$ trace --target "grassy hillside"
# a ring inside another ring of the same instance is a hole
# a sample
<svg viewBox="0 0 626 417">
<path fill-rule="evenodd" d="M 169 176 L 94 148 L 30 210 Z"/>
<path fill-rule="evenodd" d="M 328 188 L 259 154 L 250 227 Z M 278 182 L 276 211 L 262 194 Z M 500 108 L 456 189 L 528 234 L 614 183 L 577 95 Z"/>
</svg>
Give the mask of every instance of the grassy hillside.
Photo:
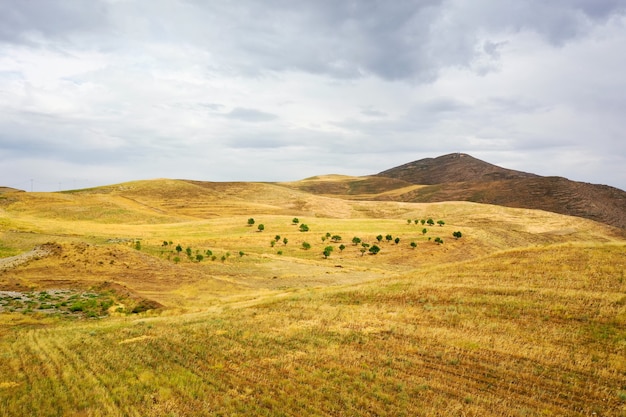
<svg viewBox="0 0 626 417">
<path fill-rule="evenodd" d="M 0 416 L 31 415 L 49 416 L 338 415 L 466 415 L 471 416 L 626 415 L 626 242 L 621 231 L 592 221 L 539 211 L 461 202 L 428 204 L 357 200 L 310 194 L 292 185 L 158 180 L 129 183 L 67 193 L 4 193 L 0 207 Z M 308 179 L 336 191 L 345 186 L 345 176 Z M 377 187 L 356 182 L 349 190 L 363 198 Z M 353 236 L 382 249 L 374 256 L 352 241 Z M 444 220 L 443 226 L 421 224 L 421 220 Z M 321 252 L 330 245 L 334 248 L 327 258 Z M 462 231 L 462 238 L 453 239 L 452 231 Z M 38 244 L 42 252 L 28 252 Z M 304 222 L 310 231 L 299 231 Z"/>
</svg>

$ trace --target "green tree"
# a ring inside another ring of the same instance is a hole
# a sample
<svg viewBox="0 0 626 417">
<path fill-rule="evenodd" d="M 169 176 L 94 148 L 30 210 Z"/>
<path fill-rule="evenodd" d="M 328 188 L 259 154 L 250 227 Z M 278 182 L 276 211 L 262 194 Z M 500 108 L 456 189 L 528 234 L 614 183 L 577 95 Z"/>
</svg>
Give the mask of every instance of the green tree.
<svg viewBox="0 0 626 417">
<path fill-rule="evenodd" d="M 433 226 L 434 224 L 434 220 L 431 218 L 429 218 L 426 222 L 428 225 Z"/>
<path fill-rule="evenodd" d="M 270 243 L 271 247 L 274 247 L 276 243 L 276 242 L 275 240 L 271 240 Z"/>
<path fill-rule="evenodd" d="M 265 228 L 264 224 L 259 224 L 258 227 L 258 231 L 260 232 L 264 231 Z"/>
<path fill-rule="evenodd" d="M 438 220 L 437 223 L 440 227 L 444 225 L 445 225 L 445 221 L 443 220 Z"/>
<path fill-rule="evenodd" d="M 249 226 L 253 226 L 255 223 L 255 222 L 254 218 L 249 218 L 247 222 L 247 223 Z"/>
<path fill-rule="evenodd" d="M 380 248 L 376 245 L 373 245 L 373 246 L 369 248 L 369 252 L 375 255 L 380 252 Z"/>
<path fill-rule="evenodd" d="M 412 222 L 412 220 L 411 219 L 407 219 L 407 223 L 409 226 Z"/>
<path fill-rule="evenodd" d="M 352 238 L 352 243 L 355 245 L 359 245 L 357 244 L 361 243 L 361 239 L 360 238 L 355 236 L 355 237 Z"/>
<path fill-rule="evenodd" d="M 332 241 L 336 243 L 342 240 L 341 236 L 339 235 L 333 235 L 331 239 Z"/>
<path fill-rule="evenodd" d="M 177 264 L 179 263 L 181 259 L 179 259 L 181 258 L 177 256 L 173 258 L 173 261 Z"/>
<path fill-rule="evenodd" d="M 212 251 L 208 249 L 207 249 L 205 253 L 206 255 L 210 257 L 211 256 L 213 255 Z"/>
<path fill-rule="evenodd" d="M 296 217 L 295 216 L 292 220 L 292 224 L 295 225 L 297 225 L 299 223 L 299 219 Z"/>
<path fill-rule="evenodd" d="M 414 250 L 417 246 L 416 242 L 411 242 L 410 245 Z"/>
<path fill-rule="evenodd" d="M 414 223 L 416 226 L 419 222 L 419 220 L 417 219 L 416 220 L 415 218 Z"/>
<path fill-rule="evenodd" d="M 439 245 L 443 244 L 444 243 L 442 239 L 440 237 L 436 237 L 434 240 L 434 242 L 435 242 Z"/>
<path fill-rule="evenodd" d="M 299 226 L 299 230 L 302 232 L 308 232 L 309 230 L 309 229 L 308 225 L 307 225 L 303 223 Z"/>
<path fill-rule="evenodd" d="M 364 253 L 367 251 L 367 248 L 363 247 L 362 247 L 359 249 L 363 257 Z"/>
<path fill-rule="evenodd" d="M 185 250 L 186 253 L 188 257 L 191 257 L 192 253 L 192 249 L 189 247 L 188 246 Z"/>
<path fill-rule="evenodd" d="M 387 234 L 385 237 L 386 241 L 389 242 L 393 240 L 393 236 L 391 234 Z"/>
<path fill-rule="evenodd" d="M 383 237 L 380 233 L 377 237 L 376 235 L 376 238 L 379 243 L 383 240 Z"/>
<path fill-rule="evenodd" d="M 180 255 L 180 252 L 184 251 L 183 250 L 182 246 L 179 244 L 178 244 L 175 249 L 178 254 Z"/>
<path fill-rule="evenodd" d="M 167 241 L 163 241 L 162 246 L 166 247 L 167 245 L 168 247 L 168 242 Z"/>
<path fill-rule="evenodd" d="M 283 244 L 286 245 L 287 245 L 288 241 L 289 240 L 285 237 L 284 239 L 283 237 Z"/>
<path fill-rule="evenodd" d="M 400 242 L 400 238 L 398 237 L 396 237 L 394 241 L 396 245 Z"/>
<path fill-rule="evenodd" d="M 343 244 L 341 244 L 339 247 L 339 248 L 341 252 L 347 247 Z"/>
<path fill-rule="evenodd" d="M 197 262 L 201 262 L 204 258 L 205 257 L 201 254 L 196 254 L 196 260 Z"/>
<path fill-rule="evenodd" d="M 427 229 L 425 228 L 423 228 L 422 231 L 423 234 L 426 234 L 427 233 Z"/>
<path fill-rule="evenodd" d="M 332 246 L 326 246 L 323 252 L 324 257 L 325 259 L 328 258 L 334 249 L 334 247 Z"/>
<path fill-rule="evenodd" d="M 423 225 L 426 223 L 426 220 L 422 219 L 420 221 L 422 226 Z"/>
<path fill-rule="evenodd" d="M 137 250 L 141 250 L 141 243 L 138 239 L 135 243 L 135 249 Z"/>
<path fill-rule="evenodd" d="M 456 231 L 451 235 L 457 239 L 461 238 L 462 237 L 462 233 L 460 231 Z"/>
<path fill-rule="evenodd" d="M 274 241 L 278 241 L 282 238 L 281 237 L 280 235 L 276 235 L 274 239 L 276 240 Z"/>
<path fill-rule="evenodd" d="M 311 244 L 307 242 L 302 242 L 302 248 L 305 250 L 309 250 L 311 248 Z"/>
<path fill-rule="evenodd" d="M 239 251 L 239 256 L 242 257 L 246 254 L 242 251 Z"/>
</svg>

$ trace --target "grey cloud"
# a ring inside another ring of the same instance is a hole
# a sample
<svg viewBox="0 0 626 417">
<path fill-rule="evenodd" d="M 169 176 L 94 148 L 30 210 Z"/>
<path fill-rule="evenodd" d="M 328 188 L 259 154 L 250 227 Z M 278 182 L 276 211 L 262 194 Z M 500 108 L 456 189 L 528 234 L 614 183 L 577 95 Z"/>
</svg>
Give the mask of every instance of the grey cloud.
<svg viewBox="0 0 626 417">
<path fill-rule="evenodd" d="M 226 113 L 225 117 L 242 121 L 249 122 L 264 122 L 273 120 L 277 119 L 277 116 L 273 114 L 254 109 L 237 107 L 232 110 L 228 113 Z"/>
<path fill-rule="evenodd" d="M 375 109 L 370 107 L 366 107 L 361 109 L 360 113 L 365 116 L 372 117 L 386 117 L 387 113 Z"/>
<path fill-rule="evenodd" d="M 48 37 L 63 37 L 77 31 L 88 31 L 101 30 L 107 26 L 107 9 L 106 4 L 98 0 L 91 0 L 87 2 L 80 0 L 67 0 L 63 1 L 47 0 L 7 0 L 0 2 L 0 41 L 26 43 L 30 42 L 28 36 L 33 34 Z"/>
</svg>

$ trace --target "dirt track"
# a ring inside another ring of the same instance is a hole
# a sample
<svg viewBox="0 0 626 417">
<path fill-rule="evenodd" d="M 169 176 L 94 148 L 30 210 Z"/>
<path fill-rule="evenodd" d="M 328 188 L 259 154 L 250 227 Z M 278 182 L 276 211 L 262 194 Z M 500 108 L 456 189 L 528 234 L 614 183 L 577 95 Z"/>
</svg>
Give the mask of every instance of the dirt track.
<svg viewBox="0 0 626 417">
<path fill-rule="evenodd" d="M 9 269 L 11 269 L 26 263 L 34 259 L 42 258 L 50 255 L 54 253 L 57 248 L 57 246 L 53 244 L 45 244 L 36 247 L 32 250 L 28 252 L 18 255 L 6 258 L 0 258 L 0 272 L 3 272 Z"/>
</svg>

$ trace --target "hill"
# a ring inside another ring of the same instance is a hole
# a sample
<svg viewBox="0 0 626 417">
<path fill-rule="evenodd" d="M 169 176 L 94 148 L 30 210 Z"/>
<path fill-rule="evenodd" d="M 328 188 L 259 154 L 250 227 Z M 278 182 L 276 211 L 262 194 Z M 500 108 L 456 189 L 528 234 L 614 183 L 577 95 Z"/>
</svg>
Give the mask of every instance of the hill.
<svg viewBox="0 0 626 417">
<path fill-rule="evenodd" d="M 430 185 L 425 187 L 399 195 L 397 201 L 431 202 L 438 201 L 469 201 L 513 207 L 543 210 L 591 219 L 622 228 L 626 228 L 626 192 L 613 187 L 572 181 L 561 177 L 544 177 L 533 174 L 502 168 L 477 159 L 465 154 L 450 154 L 435 158 L 429 158 L 409 163 L 378 173 L 377 177 L 398 179 L 415 184 Z"/>
<path fill-rule="evenodd" d="M 447 183 L 494 181 L 538 177 L 537 175 L 503 168 L 480 160 L 464 153 L 454 153 L 434 158 L 428 158 L 412 162 L 380 172 L 377 176 L 399 179 L 414 184 L 429 185 Z"/>
</svg>

